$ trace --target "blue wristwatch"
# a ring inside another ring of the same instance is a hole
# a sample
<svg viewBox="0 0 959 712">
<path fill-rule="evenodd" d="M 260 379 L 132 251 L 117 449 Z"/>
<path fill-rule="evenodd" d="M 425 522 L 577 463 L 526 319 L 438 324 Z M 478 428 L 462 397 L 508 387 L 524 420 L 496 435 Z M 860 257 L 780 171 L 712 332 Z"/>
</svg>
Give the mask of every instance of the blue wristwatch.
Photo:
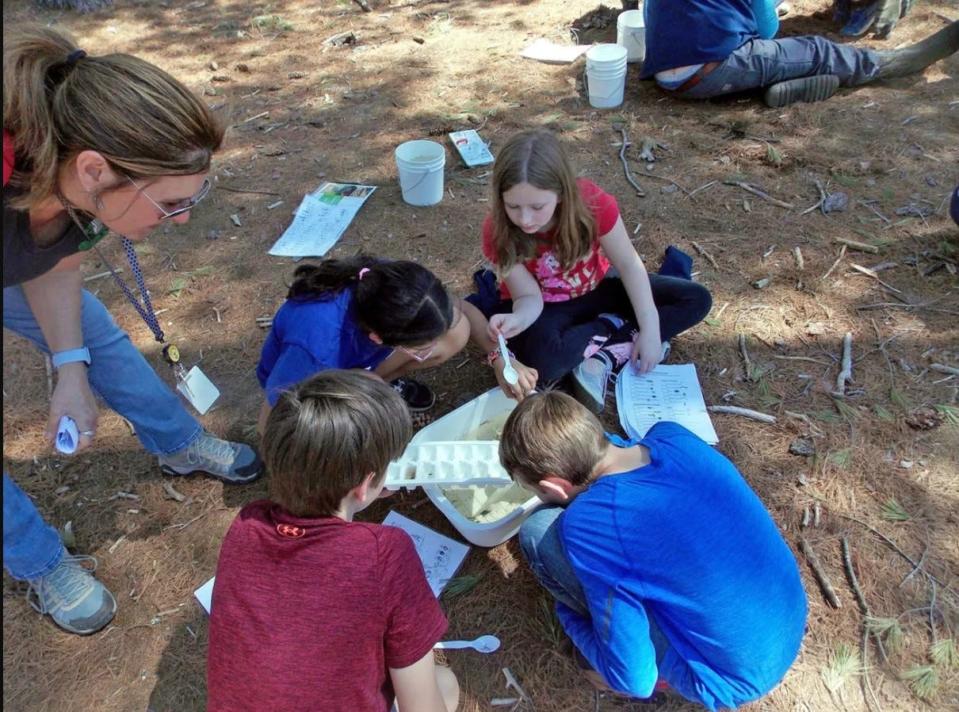
<svg viewBox="0 0 959 712">
<path fill-rule="evenodd" d="M 58 352 L 52 355 L 52 363 L 53 367 L 58 369 L 65 364 L 77 362 L 83 362 L 88 365 L 91 363 L 91 357 L 89 349 L 84 347 Z"/>
</svg>

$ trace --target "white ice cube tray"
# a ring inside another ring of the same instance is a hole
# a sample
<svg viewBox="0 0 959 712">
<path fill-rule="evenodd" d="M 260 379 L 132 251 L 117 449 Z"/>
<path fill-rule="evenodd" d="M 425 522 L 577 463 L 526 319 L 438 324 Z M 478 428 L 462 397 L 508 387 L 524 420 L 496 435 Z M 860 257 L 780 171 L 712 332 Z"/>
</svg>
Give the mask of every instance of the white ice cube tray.
<svg viewBox="0 0 959 712">
<path fill-rule="evenodd" d="M 500 464 L 498 455 L 499 441 L 440 441 L 409 445 L 400 459 L 388 465 L 385 486 L 393 488 L 402 487 L 411 488 L 426 485 L 499 485 L 512 483 L 509 476 Z"/>
</svg>

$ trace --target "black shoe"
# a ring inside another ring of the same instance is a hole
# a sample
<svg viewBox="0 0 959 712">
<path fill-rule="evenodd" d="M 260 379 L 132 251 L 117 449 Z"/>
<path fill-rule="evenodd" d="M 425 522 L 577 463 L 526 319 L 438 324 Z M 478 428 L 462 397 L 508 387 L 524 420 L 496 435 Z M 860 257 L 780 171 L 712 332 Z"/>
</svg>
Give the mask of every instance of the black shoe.
<svg viewBox="0 0 959 712">
<path fill-rule="evenodd" d="M 413 413 L 419 413 L 427 411 L 432 408 L 435 403 L 435 395 L 429 387 L 415 380 L 406 378 L 399 378 L 391 381 L 391 386 L 399 393 L 406 403 L 409 409 Z"/>
<path fill-rule="evenodd" d="M 764 100 L 767 105 L 774 108 L 780 108 L 798 102 L 813 102 L 825 100 L 832 96 L 838 89 L 840 82 L 839 76 L 828 74 L 823 74 L 780 82 L 770 85 L 764 95 Z"/>
</svg>

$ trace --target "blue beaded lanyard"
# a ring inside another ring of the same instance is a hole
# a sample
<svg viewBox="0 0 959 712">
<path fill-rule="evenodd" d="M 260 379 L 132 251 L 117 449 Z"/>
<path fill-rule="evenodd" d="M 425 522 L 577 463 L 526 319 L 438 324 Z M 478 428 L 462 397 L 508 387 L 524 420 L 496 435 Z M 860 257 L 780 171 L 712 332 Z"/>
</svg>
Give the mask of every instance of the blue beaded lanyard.
<svg viewBox="0 0 959 712">
<path fill-rule="evenodd" d="M 184 367 L 180 362 L 180 356 L 176 345 L 166 343 L 165 336 L 159 323 L 143 278 L 143 274 L 132 241 L 125 237 L 121 237 L 121 243 L 125 252 L 140 295 L 139 299 L 113 267 L 95 243 L 93 247 L 128 300 L 133 306 L 154 335 L 155 340 L 163 346 L 163 358 L 171 365 L 178 380 L 186 386 L 185 379 L 186 375 Z"/>
</svg>

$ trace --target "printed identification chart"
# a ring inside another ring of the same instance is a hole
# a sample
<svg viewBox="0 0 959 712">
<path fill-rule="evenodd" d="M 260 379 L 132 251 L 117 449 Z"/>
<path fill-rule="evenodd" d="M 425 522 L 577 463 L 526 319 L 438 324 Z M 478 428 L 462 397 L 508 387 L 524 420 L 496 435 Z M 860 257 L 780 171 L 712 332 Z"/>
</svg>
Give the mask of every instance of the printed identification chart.
<svg viewBox="0 0 959 712">
<path fill-rule="evenodd" d="M 694 364 L 679 365 L 660 365 L 645 375 L 639 375 L 629 366 L 625 367 L 619 375 L 616 386 L 616 400 L 621 424 L 630 437 L 641 439 L 656 422 L 667 421 L 679 423 L 710 444 L 717 444 L 718 438 L 707 410 Z"/>
<path fill-rule="evenodd" d="M 423 564 L 429 584 L 435 596 L 439 597 L 443 589 L 456 572 L 468 553 L 470 547 L 438 533 L 392 510 L 384 519 L 383 524 L 397 527 L 404 530 L 412 539 L 418 554 Z"/>
<path fill-rule="evenodd" d="M 392 510 L 384 520 L 383 524 L 397 527 L 405 531 L 411 538 L 424 567 L 429 584 L 435 596 L 439 597 L 443 589 L 459 568 L 469 551 L 470 547 L 438 533 Z M 208 615 L 212 605 L 212 595 L 215 578 L 214 576 L 197 589 L 194 594 Z"/>
<path fill-rule="evenodd" d="M 334 246 L 369 196 L 373 193 L 376 187 L 355 184 L 329 183 L 322 184 L 317 191 L 306 195 L 294 215 L 294 220 L 269 251 L 270 255 L 290 257 L 321 257 Z"/>
</svg>

